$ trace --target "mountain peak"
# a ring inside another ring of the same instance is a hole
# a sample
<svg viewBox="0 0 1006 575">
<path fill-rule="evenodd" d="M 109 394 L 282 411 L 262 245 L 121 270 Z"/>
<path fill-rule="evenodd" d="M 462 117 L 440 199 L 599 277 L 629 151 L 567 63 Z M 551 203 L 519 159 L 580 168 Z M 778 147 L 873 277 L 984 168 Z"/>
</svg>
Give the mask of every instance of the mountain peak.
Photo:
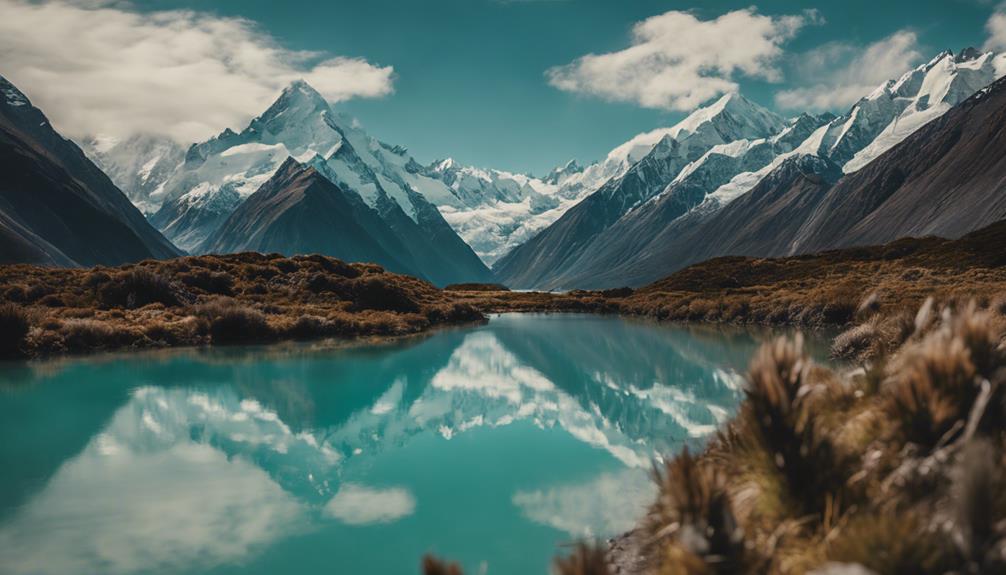
<svg viewBox="0 0 1006 575">
<path fill-rule="evenodd" d="M 970 46 L 963 49 L 955 58 L 955 63 L 960 63 L 977 59 L 984 54 L 973 46 Z"/>
<path fill-rule="evenodd" d="M 328 109 L 328 103 L 321 94 L 303 79 L 299 79 L 292 82 L 284 89 L 279 97 L 270 108 L 269 110 L 303 109 Z"/>
<path fill-rule="evenodd" d="M 286 94 L 291 94 L 295 93 L 303 95 L 307 97 L 314 98 L 323 99 L 320 93 L 304 79 L 298 79 L 293 81 L 284 88 L 283 93 Z"/>
<path fill-rule="evenodd" d="M 436 173 L 444 173 L 451 170 L 457 166 L 457 163 L 451 156 L 443 159 L 433 161 L 427 169 L 431 172 Z"/>
<path fill-rule="evenodd" d="M 15 107 L 24 106 L 30 107 L 31 104 L 27 97 L 16 87 L 4 77 L 0 75 L 0 94 L 2 94 L 4 103 L 9 106 Z"/>
</svg>

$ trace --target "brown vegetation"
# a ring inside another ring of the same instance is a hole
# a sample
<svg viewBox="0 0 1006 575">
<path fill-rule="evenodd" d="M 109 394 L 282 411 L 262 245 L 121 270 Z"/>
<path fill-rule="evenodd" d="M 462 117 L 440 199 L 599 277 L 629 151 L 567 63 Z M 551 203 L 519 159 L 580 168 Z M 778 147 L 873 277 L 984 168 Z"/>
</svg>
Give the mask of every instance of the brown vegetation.
<svg viewBox="0 0 1006 575">
<path fill-rule="evenodd" d="M 440 290 L 423 281 L 387 272 L 375 265 L 350 264 L 329 257 L 245 254 L 189 257 L 110 268 L 79 270 L 44 268 L 25 265 L 0 266 L 0 298 L 21 311 L 0 313 L 0 322 L 30 317 L 31 329 L 19 340 L 17 329 L 5 330 L 0 352 L 10 356 L 120 348 L 257 342 L 328 337 L 391 336 L 418 332 L 434 326 L 481 320 L 486 312 L 582 312 L 646 316 L 667 321 L 823 326 L 861 323 L 836 342 L 836 353 L 846 357 L 870 357 L 897 347 L 915 328 L 914 311 L 930 294 L 943 301 L 965 301 L 970 298 L 998 309 L 1006 309 L 1006 260 L 1006 221 L 957 240 L 908 239 L 877 247 L 847 249 L 809 256 L 769 259 L 726 257 L 691 266 L 647 287 L 559 293 L 515 292 L 494 284 L 459 284 Z"/>
<path fill-rule="evenodd" d="M 351 264 L 321 256 L 287 257 L 246 253 L 233 255 L 187 257 L 164 261 L 146 261 L 116 268 L 62 269 L 23 265 L 0 266 L 0 296 L 5 302 L 0 308 L 0 351 L 5 357 L 117 349 L 214 344 L 253 343 L 326 337 L 397 336 L 419 332 L 435 326 L 483 320 L 482 314 L 470 305 L 459 302 L 424 281 L 388 272 L 375 265 Z"/>
</svg>

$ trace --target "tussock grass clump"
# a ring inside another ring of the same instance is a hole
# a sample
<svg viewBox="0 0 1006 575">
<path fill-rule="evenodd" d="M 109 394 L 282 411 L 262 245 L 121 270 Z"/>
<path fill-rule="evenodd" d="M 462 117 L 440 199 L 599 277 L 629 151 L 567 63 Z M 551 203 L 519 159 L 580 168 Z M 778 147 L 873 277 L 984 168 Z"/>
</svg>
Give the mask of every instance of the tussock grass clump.
<svg viewBox="0 0 1006 575">
<path fill-rule="evenodd" d="M 576 547 L 573 553 L 565 557 L 556 557 L 554 564 L 554 572 L 558 575 L 610 575 L 611 571 L 608 564 L 606 547 L 600 545 L 581 542 Z"/>
<path fill-rule="evenodd" d="M 827 431 L 820 428 L 816 410 L 822 403 L 815 400 L 826 391 L 824 384 L 828 371 L 816 369 L 805 350 L 802 335 L 792 340 L 780 338 L 762 346 L 751 363 L 746 390 L 746 402 L 739 415 L 742 436 L 750 449 L 758 450 L 767 455 L 786 484 L 787 492 L 801 514 L 823 514 L 829 500 L 837 497 L 843 486 L 847 475 L 845 458 L 837 451 Z"/>
<path fill-rule="evenodd" d="M 946 540 L 927 527 L 924 521 L 913 513 L 893 514 L 859 514 L 840 528 L 828 550 L 828 560 L 837 563 L 859 565 L 878 575 L 933 575 L 946 573 L 954 567 L 951 557 L 952 549 L 948 548 Z"/>
<path fill-rule="evenodd" d="M 952 498 L 956 530 L 954 539 L 967 560 L 971 572 L 1006 573 L 1006 519 L 1006 473 L 1006 459 L 992 440 L 982 439 L 968 444 L 961 456 L 961 463 L 953 472 Z"/>
<path fill-rule="evenodd" d="M 273 331 L 263 313 L 256 309 L 241 305 L 231 299 L 221 298 L 198 307 L 197 314 L 208 321 L 208 326 L 211 342 L 219 344 L 250 343 L 268 341 L 273 336 Z"/>
<path fill-rule="evenodd" d="M 377 310 L 410 313 L 418 312 L 420 306 L 405 287 L 388 282 L 379 277 L 365 276 L 354 280 L 351 292 L 355 295 L 354 308 L 364 310 Z"/>
<path fill-rule="evenodd" d="M 728 491 L 725 471 L 709 462 L 695 457 L 686 448 L 681 454 L 654 471 L 654 478 L 659 488 L 657 501 L 651 506 L 643 523 L 651 544 L 666 546 L 665 563 L 669 565 L 703 565 L 705 570 L 696 571 L 690 568 L 671 572 L 734 573 L 746 572 L 754 562 L 747 554 L 742 532 L 736 520 Z"/>
<path fill-rule="evenodd" d="M 980 396 L 980 413 L 974 413 L 972 432 L 1002 430 L 1004 421 L 1003 390 L 1000 381 L 1006 381 L 1006 350 L 1003 346 L 1006 330 L 1002 317 L 987 310 L 981 310 L 973 302 L 963 305 L 957 313 L 946 307 L 938 320 L 931 320 L 931 303 L 923 307 L 917 319 L 915 341 L 905 346 L 896 357 L 887 384 L 886 414 L 899 423 L 897 430 L 903 439 L 926 449 L 932 449 L 953 439 L 966 431 L 966 426 Z"/>
<path fill-rule="evenodd" d="M 153 303 L 159 303 L 169 306 L 176 306 L 181 304 L 184 297 L 181 290 L 166 277 L 151 270 L 143 267 L 134 267 L 129 270 L 115 275 L 100 285 L 98 289 L 98 298 L 105 306 L 131 309 L 141 307 Z"/>
<path fill-rule="evenodd" d="M 423 575 L 463 575 L 463 571 L 457 563 L 448 563 L 440 560 L 431 555 L 425 555 L 422 560 L 422 571 Z"/>
<path fill-rule="evenodd" d="M 73 318 L 63 321 L 59 330 L 64 347 L 70 351 L 81 351 L 105 349 L 112 349 L 126 345 L 132 339 L 131 334 L 122 332 L 110 324 L 92 319 L 80 319 Z"/>
<path fill-rule="evenodd" d="M 960 339 L 945 337 L 941 334 L 936 337 L 930 337 L 907 352 L 900 367 L 892 377 L 885 406 L 886 414 L 897 422 L 896 430 L 906 440 L 928 449 L 934 448 L 949 431 L 963 431 L 960 425 L 978 393 L 978 387 L 975 381 L 976 372 L 968 351 Z"/>
<path fill-rule="evenodd" d="M 22 356 L 25 352 L 24 347 L 25 340 L 31 327 L 29 315 L 22 307 L 12 303 L 0 304 L 0 358 L 13 358 Z"/>
<path fill-rule="evenodd" d="M 227 273 L 211 271 L 203 268 L 199 268 L 189 272 L 180 273 L 177 277 L 186 287 L 198 289 L 208 294 L 230 296 L 234 294 L 234 287 L 235 281 L 233 277 Z"/>
</svg>

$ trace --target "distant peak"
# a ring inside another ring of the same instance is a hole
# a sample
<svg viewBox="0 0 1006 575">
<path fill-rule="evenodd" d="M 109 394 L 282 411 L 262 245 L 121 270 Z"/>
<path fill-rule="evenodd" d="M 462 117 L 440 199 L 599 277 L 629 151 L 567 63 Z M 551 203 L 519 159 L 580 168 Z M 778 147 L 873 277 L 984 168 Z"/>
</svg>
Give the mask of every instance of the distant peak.
<svg viewBox="0 0 1006 575">
<path fill-rule="evenodd" d="M 984 54 L 974 47 L 969 46 L 963 49 L 955 58 L 955 62 L 960 63 L 969 61 L 974 60 L 982 56 Z"/>
<path fill-rule="evenodd" d="M 583 167 L 579 163 L 575 158 L 571 159 L 561 167 L 556 168 L 552 171 L 557 173 L 570 174 L 575 173 L 583 171 Z"/>
<path fill-rule="evenodd" d="M 452 157 L 448 157 L 441 160 L 435 161 L 432 166 L 434 171 L 443 172 L 451 169 L 456 166 L 456 161 Z"/>
</svg>

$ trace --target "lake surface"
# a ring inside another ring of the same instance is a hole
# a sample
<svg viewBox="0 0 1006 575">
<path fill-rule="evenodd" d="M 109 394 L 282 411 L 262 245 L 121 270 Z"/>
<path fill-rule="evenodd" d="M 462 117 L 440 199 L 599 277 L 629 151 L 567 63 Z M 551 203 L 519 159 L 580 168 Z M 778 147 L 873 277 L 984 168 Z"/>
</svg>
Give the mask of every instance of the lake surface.
<svg viewBox="0 0 1006 575">
<path fill-rule="evenodd" d="M 234 573 L 331 573 L 418 574 L 421 555 L 431 552 L 462 562 L 469 574 L 546 573 L 551 557 L 577 538 L 610 536 L 628 530 L 655 494 L 647 475 L 653 458 L 701 441 L 732 414 L 741 397 L 741 376 L 758 342 L 750 333 L 664 326 L 615 318 L 572 315 L 503 315 L 482 326 L 439 332 L 421 339 L 378 346 L 338 349 L 314 345 L 160 352 L 0 365 L 0 572 L 7 574 Z"/>
</svg>

